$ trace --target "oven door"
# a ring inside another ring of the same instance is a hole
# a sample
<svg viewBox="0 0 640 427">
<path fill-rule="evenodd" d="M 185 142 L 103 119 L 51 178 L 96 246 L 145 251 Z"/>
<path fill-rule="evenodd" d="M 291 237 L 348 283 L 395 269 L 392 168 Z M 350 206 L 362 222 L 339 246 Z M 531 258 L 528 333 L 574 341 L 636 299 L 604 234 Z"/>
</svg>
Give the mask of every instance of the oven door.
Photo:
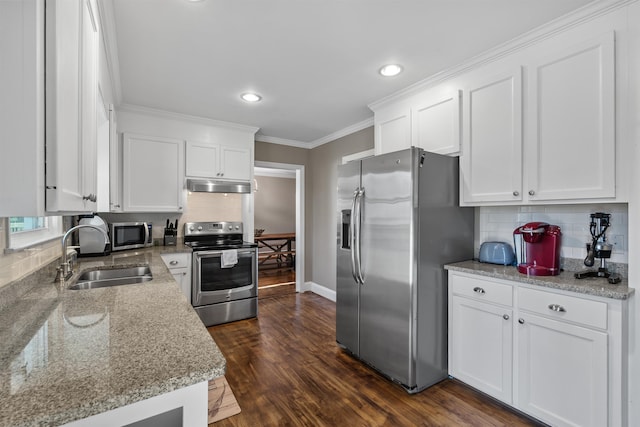
<svg viewBox="0 0 640 427">
<path fill-rule="evenodd" d="M 192 290 L 192 306 L 199 306 L 248 298 L 257 297 L 257 249 L 253 248 L 237 249 L 238 262 L 232 267 L 222 269 L 222 250 L 206 251 L 197 251 L 193 253 Z"/>
</svg>

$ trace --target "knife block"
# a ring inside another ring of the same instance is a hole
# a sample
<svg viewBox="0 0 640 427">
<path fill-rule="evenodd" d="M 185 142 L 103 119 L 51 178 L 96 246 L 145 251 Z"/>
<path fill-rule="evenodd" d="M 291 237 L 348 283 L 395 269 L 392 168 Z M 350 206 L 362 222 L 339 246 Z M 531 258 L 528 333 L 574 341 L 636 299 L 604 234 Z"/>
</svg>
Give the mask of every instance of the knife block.
<svg viewBox="0 0 640 427">
<path fill-rule="evenodd" d="M 171 229 L 165 228 L 164 230 L 164 234 L 163 238 L 164 242 L 164 246 L 175 246 L 177 241 L 177 229 Z"/>
</svg>

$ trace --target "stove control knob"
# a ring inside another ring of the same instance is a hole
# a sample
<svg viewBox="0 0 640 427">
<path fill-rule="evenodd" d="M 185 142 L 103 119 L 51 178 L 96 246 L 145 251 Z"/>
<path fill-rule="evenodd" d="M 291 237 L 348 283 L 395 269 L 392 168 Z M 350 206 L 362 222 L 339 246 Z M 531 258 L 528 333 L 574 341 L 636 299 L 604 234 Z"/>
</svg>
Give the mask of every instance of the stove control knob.
<svg viewBox="0 0 640 427">
<path fill-rule="evenodd" d="M 202 231 L 203 229 L 203 227 L 202 226 L 198 226 L 197 230 L 198 228 L 198 231 Z"/>
<path fill-rule="evenodd" d="M 229 230 L 233 230 L 233 226 L 229 226 L 228 228 Z"/>
<path fill-rule="evenodd" d="M 195 228 L 192 226 L 191 227 L 190 225 L 189 230 L 193 232 Z"/>
<path fill-rule="evenodd" d="M 240 227 L 237 225 L 235 227 L 236 230 L 239 230 Z"/>
</svg>

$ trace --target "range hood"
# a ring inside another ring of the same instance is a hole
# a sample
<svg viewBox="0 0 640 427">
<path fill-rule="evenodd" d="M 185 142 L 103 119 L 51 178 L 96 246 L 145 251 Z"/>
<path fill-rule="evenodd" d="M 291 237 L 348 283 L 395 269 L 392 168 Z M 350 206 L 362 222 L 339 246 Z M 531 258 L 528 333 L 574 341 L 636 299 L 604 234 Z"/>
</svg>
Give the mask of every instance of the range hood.
<svg viewBox="0 0 640 427">
<path fill-rule="evenodd" d="M 251 193 L 251 186 L 250 182 L 234 181 L 223 181 L 208 179 L 187 179 L 187 190 L 194 192 L 225 193 Z"/>
</svg>

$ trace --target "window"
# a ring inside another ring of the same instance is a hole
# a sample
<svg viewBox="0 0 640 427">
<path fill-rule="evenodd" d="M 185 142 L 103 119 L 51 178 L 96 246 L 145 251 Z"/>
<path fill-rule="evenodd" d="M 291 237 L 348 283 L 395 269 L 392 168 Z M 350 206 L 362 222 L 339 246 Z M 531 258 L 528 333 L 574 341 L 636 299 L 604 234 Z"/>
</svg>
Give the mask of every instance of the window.
<svg viewBox="0 0 640 427">
<path fill-rule="evenodd" d="M 53 239 L 62 235 L 62 217 L 9 217 L 9 248 L 14 249 L 18 249 L 27 247 Z"/>
</svg>

